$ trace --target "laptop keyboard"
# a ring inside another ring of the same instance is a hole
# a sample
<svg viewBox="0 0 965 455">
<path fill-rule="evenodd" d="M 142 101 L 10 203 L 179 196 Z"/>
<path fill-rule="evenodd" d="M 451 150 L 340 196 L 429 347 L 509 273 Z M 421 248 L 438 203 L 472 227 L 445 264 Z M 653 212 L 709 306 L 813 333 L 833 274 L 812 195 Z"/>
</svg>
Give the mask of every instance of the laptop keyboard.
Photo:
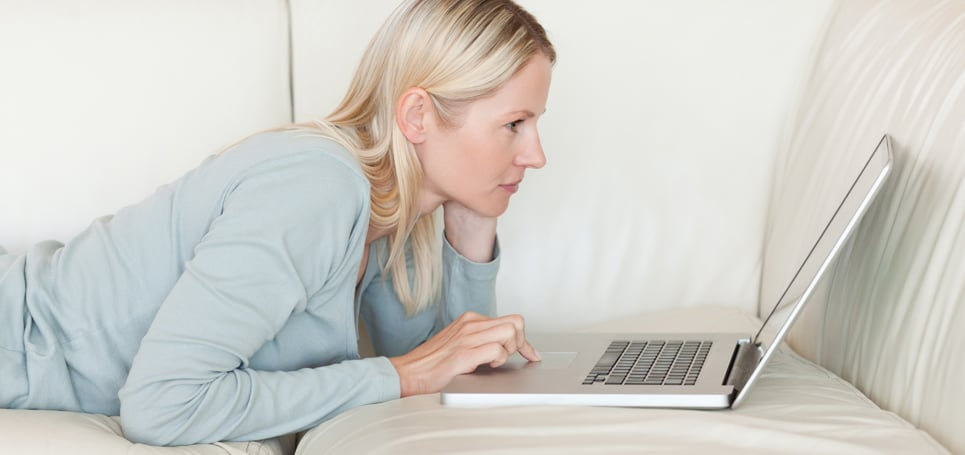
<svg viewBox="0 0 965 455">
<path fill-rule="evenodd" d="M 600 383 L 607 385 L 625 384 L 630 385 L 694 385 L 712 345 L 712 341 L 613 341 L 584 380 L 585 385 Z"/>
</svg>

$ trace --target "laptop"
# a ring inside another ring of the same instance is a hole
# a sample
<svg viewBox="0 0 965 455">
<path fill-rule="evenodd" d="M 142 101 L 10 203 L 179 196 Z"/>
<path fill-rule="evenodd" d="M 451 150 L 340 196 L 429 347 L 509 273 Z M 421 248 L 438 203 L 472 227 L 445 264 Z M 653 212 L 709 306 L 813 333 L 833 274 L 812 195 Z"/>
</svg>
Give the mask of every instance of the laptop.
<svg viewBox="0 0 965 455">
<path fill-rule="evenodd" d="M 489 406 L 546 404 L 704 409 L 719 409 L 736 407 L 744 400 L 826 271 L 853 231 L 891 172 L 892 162 L 891 139 L 884 135 L 858 173 L 853 176 L 841 201 L 756 334 L 595 333 L 532 334 L 527 337 L 541 352 L 542 361 L 530 363 L 515 353 L 505 365 L 495 368 L 483 364 L 472 373 L 458 376 L 441 392 L 441 403 L 450 406 Z"/>
</svg>

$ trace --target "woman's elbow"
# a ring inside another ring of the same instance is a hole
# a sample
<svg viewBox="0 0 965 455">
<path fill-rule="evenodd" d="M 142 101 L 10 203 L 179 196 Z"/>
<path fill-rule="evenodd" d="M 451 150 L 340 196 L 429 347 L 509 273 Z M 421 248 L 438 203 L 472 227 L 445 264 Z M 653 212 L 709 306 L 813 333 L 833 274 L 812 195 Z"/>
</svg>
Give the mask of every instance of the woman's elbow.
<svg viewBox="0 0 965 455">
<path fill-rule="evenodd" d="M 145 393 L 128 393 L 121 396 L 120 416 L 121 424 L 125 438 L 132 442 L 156 446 L 168 446 L 187 445 L 201 442 L 185 440 L 184 410 L 169 404 L 165 405 L 163 400 Z"/>
<path fill-rule="evenodd" d="M 133 409 L 131 406 L 121 406 L 121 424 L 125 438 L 132 442 L 156 446 L 163 446 L 174 445 L 174 440 L 167 435 L 167 431 L 158 422 L 151 410 Z"/>
</svg>

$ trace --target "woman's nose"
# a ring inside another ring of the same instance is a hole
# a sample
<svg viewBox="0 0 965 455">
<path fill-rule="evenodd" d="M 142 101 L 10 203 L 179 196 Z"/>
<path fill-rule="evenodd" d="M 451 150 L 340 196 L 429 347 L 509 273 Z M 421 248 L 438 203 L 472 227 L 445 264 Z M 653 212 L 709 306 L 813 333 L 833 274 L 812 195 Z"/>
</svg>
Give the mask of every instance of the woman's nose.
<svg viewBox="0 0 965 455">
<path fill-rule="evenodd" d="M 531 144 L 530 144 L 517 156 L 516 165 L 535 169 L 541 169 L 546 163 L 546 158 L 538 134 L 537 134 Z"/>
</svg>

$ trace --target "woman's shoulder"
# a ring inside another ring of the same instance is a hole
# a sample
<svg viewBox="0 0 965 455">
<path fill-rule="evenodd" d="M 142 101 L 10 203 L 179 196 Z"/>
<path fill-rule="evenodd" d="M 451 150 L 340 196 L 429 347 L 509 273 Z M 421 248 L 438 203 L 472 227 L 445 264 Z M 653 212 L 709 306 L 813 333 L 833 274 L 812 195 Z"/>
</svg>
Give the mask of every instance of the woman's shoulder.
<svg viewBox="0 0 965 455">
<path fill-rule="evenodd" d="M 223 157 L 229 159 L 234 158 L 255 165 L 261 164 L 270 166 L 286 162 L 297 162 L 303 164 L 320 164 L 334 171 L 350 171 L 364 179 L 364 174 L 355 156 L 340 143 L 317 132 L 305 129 L 287 129 L 259 133 L 249 136 L 224 152 Z"/>
<path fill-rule="evenodd" d="M 227 205 L 249 202 L 253 203 L 265 200 L 300 200 L 300 207 L 316 207 L 322 211 L 325 204 L 337 199 L 339 206 L 352 212 L 367 213 L 368 205 L 369 183 L 353 154 L 337 142 L 321 136 L 286 130 L 258 133 L 247 137 L 206 160 L 172 185 L 167 186 L 167 191 L 190 206 L 202 206 L 204 212 L 221 213 Z M 285 204 L 272 209 L 283 211 Z"/>
<path fill-rule="evenodd" d="M 207 159 L 198 167 L 184 176 L 180 186 L 184 189 L 198 187 L 207 188 L 221 194 L 229 194 L 243 182 L 286 187 L 301 184 L 340 186 L 343 191 L 353 189 L 366 200 L 370 185 L 354 155 L 341 144 L 322 135 L 304 131 L 290 130 L 278 130 L 253 134 Z"/>
</svg>

